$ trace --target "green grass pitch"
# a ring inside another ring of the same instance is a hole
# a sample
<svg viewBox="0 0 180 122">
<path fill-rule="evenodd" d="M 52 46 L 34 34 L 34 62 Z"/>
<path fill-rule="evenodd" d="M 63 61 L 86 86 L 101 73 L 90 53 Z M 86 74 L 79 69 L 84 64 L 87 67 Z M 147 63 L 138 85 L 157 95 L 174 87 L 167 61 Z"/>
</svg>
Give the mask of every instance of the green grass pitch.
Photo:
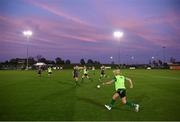
<svg viewBox="0 0 180 122">
<path fill-rule="evenodd" d="M 48 77 L 47 72 L 43 72 L 42 77 L 38 77 L 35 71 L 0 71 L 0 120 L 69 120 L 115 120 L 180 120 L 180 71 L 170 70 L 122 70 L 123 74 L 131 78 L 134 82 L 134 89 L 127 89 L 127 98 L 129 101 L 133 101 L 141 105 L 141 111 L 137 113 L 125 106 L 121 105 L 120 99 L 115 103 L 115 107 L 110 111 L 105 109 L 104 104 L 109 103 L 114 92 L 114 85 L 105 86 L 97 90 L 96 86 L 99 82 L 99 71 L 96 71 L 96 75 L 94 76 L 90 73 L 94 80 L 95 81 L 91 82 L 86 78 L 84 82 L 80 87 L 76 87 L 72 79 L 72 70 L 65 70 L 61 71 L 54 71 L 52 77 Z M 112 78 L 112 70 L 107 70 L 107 74 Z M 107 80 L 111 78 L 107 78 L 103 80 Z"/>
</svg>

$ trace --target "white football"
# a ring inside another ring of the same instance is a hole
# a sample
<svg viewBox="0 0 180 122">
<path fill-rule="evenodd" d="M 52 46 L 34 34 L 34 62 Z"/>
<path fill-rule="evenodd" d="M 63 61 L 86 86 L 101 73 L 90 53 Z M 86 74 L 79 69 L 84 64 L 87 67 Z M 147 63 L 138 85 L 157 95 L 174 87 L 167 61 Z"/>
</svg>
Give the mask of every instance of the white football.
<svg viewBox="0 0 180 122">
<path fill-rule="evenodd" d="M 100 88 L 100 85 L 97 85 L 97 88 Z"/>
</svg>

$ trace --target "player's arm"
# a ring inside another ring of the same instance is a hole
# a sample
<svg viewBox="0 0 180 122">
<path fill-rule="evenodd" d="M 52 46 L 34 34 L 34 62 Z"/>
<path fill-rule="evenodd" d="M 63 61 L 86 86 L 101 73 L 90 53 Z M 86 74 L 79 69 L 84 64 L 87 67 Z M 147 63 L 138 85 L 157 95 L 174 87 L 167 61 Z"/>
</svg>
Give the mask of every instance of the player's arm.
<svg viewBox="0 0 180 122">
<path fill-rule="evenodd" d="M 125 80 L 129 82 L 129 87 L 132 88 L 133 88 L 133 84 L 131 79 L 127 77 L 125 77 Z"/>
<path fill-rule="evenodd" d="M 112 80 L 102 83 L 102 85 L 109 85 L 113 83 L 114 81 L 115 80 Z"/>
</svg>

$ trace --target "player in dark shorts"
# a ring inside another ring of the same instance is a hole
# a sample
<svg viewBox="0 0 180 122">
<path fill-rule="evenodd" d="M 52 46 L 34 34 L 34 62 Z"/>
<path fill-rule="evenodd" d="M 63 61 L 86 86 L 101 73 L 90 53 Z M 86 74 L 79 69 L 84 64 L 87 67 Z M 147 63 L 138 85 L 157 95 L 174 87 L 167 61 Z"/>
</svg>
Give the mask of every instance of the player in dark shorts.
<svg viewBox="0 0 180 122">
<path fill-rule="evenodd" d="M 107 82 L 103 83 L 103 85 L 106 85 L 114 83 L 115 87 L 115 92 L 110 103 L 111 104 L 106 104 L 105 107 L 109 110 L 111 110 L 115 103 L 115 101 L 117 101 L 120 96 L 123 105 L 126 105 L 132 108 L 137 112 L 139 111 L 139 104 L 134 104 L 136 103 L 127 101 L 126 96 L 126 91 L 125 82 L 128 81 L 130 85 L 130 88 L 133 88 L 133 84 L 131 80 L 131 79 L 126 77 L 121 74 L 120 69 L 115 70 L 113 71 L 114 75 L 114 78 L 111 80 Z"/>
<path fill-rule="evenodd" d="M 79 86 L 78 79 L 79 74 L 78 70 L 78 66 L 77 65 L 73 67 L 73 72 L 72 72 L 75 83 L 76 86 Z"/>
<path fill-rule="evenodd" d="M 103 79 L 101 78 L 103 77 L 107 77 L 105 73 L 105 66 L 103 64 L 101 67 L 101 72 L 99 80 Z"/>
<path fill-rule="evenodd" d="M 48 67 L 48 76 L 51 76 L 52 72 L 52 68 L 50 67 Z"/>
<path fill-rule="evenodd" d="M 41 77 L 42 71 L 42 69 L 39 65 L 38 69 L 38 73 L 39 77 Z"/>
<path fill-rule="evenodd" d="M 87 68 L 88 67 L 84 66 L 82 78 L 81 82 L 83 83 L 84 79 L 84 78 L 88 78 L 89 80 L 94 81 L 89 77 Z"/>
</svg>

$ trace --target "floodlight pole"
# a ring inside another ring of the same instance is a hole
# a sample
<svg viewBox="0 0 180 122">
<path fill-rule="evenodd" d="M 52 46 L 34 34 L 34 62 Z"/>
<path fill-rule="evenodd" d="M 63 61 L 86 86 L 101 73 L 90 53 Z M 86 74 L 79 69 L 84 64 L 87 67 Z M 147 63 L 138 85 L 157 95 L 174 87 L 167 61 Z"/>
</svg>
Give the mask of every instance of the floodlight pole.
<svg viewBox="0 0 180 122">
<path fill-rule="evenodd" d="M 114 63 L 113 58 L 113 56 L 110 57 L 111 61 L 111 65 L 112 64 Z"/>
<path fill-rule="evenodd" d="M 29 36 L 27 36 L 27 62 L 26 67 L 27 71 L 28 69 L 29 60 L 28 62 L 29 55 L 29 42 L 28 44 L 29 40 Z"/>
<path fill-rule="evenodd" d="M 163 46 L 162 49 L 163 47 L 163 56 L 164 64 L 166 61 L 165 52 L 165 48 L 167 47 Z"/>
<path fill-rule="evenodd" d="M 24 31 L 23 34 L 27 39 L 27 62 L 26 67 L 27 71 L 28 69 L 29 60 L 28 62 L 29 55 L 29 39 L 31 35 L 32 37 L 32 31 L 28 30 L 26 31 Z"/>
<path fill-rule="evenodd" d="M 119 49 L 119 53 L 118 58 L 119 56 L 118 60 L 119 58 L 119 67 L 121 64 L 121 51 L 120 46 L 121 48 L 120 39 L 121 38 L 117 38 L 119 39 L 119 47 L 118 45 Z"/>
<path fill-rule="evenodd" d="M 119 49 L 118 53 L 119 51 L 118 58 L 119 66 L 121 63 L 121 58 L 120 53 L 121 55 L 120 46 L 120 39 L 123 37 L 124 33 L 120 31 L 116 31 L 114 33 L 113 32 L 114 38 L 118 39 L 119 43 L 119 47 L 118 45 Z"/>
</svg>

